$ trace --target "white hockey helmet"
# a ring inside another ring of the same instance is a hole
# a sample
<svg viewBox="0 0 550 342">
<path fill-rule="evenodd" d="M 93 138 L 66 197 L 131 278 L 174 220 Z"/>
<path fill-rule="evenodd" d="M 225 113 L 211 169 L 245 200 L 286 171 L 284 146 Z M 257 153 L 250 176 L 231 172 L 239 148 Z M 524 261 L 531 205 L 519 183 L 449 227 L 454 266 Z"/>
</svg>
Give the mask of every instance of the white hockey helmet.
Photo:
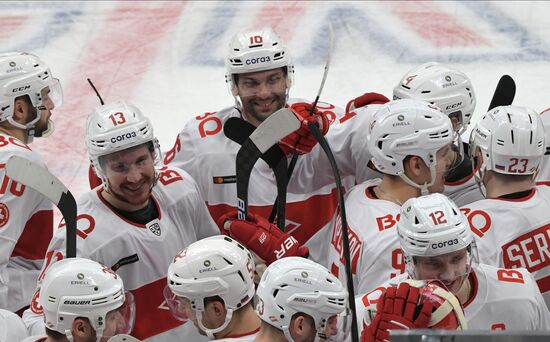
<svg viewBox="0 0 550 342">
<path fill-rule="evenodd" d="M 94 261 L 82 258 L 68 258 L 56 262 L 48 269 L 40 287 L 39 302 L 43 309 L 45 326 L 49 329 L 65 334 L 69 341 L 73 340 L 71 330 L 72 324 L 75 319 L 81 317 L 87 318 L 96 332 L 97 342 L 103 337 L 109 337 L 116 334 L 130 333 L 133 327 L 135 316 L 135 308 L 133 298 L 130 292 L 125 293 L 122 279 L 109 268 Z M 112 318 L 116 320 L 116 329 L 110 326 Z M 109 332 L 109 336 L 103 335 Z"/>
<path fill-rule="evenodd" d="M 286 66 L 287 94 L 293 80 L 294 68 L 292 64 L 286 47 L 280 38 L 271 28 L 266 27 L 261 29 L 241 32 L 234 35 L 230 43 L 227 55 L 225 59 L 226 71 L 226 81 L 233 96 L 237 96 L 237 90 L 234 75 L 238 74 L 270 70 Z"/>
<path fill-rule="evenodd" d="M 175 256 L 168 269 L 167 279 L 169 288 L 176 296 L 184 298 L 188 304 L 180 304 L 177 298 L 168 297 L 169 292 L 165 291 L 165 297 L 174 316 L 179 319 L 184 316 L 180 312 L 188 309 L 184 306 L 190 306 L 195 312 L 197 323 L 210 339 L 215 339 L 214 334 L 224 330 L 230 322 L 234 311 L 238 310 L 248 303 L 253 298 L 255 289 L 253 278 L 254 278 L 255 265 L 250 252 L 238 242 L 230 237 L 222 235 L 205 238 L 193 243 Z M 209 329 L 202 324 L 202 317 L 205 306 L 204 299 L 219 296 L 223 301 L 227 311 L 224 323 L 219 328 Z"/>
<path fill-rule="evenodd" d="M 477 122 L 470 136 L 470 158 L 475 157 L 477 147 L 481 150 L 482 158 L 478 173 L 479 178 L 485 170 L 491 170 L 497 173 L 513 175 L 535 175 L 539 170 L 546 148 L 544 125 L 539 115 L 533 110 L 529 108 L 509 105 L 497 107 L 491 110 Z"/>
<path fill-rule="evenodd" d="M 340 281 L 324 267 L 308 259 L 297 257 L 286 257 L 278 260 L 269 265 L 263 274 L 257 289 L 258 302 L 256 308 L 257 313 L 263 321 L 281 330 L 289 341 L 293 341 L 289 329 L 293 314 L 302 313 L 309 315 L 313 319 L 317 333 L 316 340 L 321 338 L 327 341 L 331 341 L 336 337 L 335 333 L 346 334 L 348 329 L 347 320 L 347 291 Z M 335 325 L 339 329 L 334 329 Z"/>
<path fill-rule="evenodd" d="M 452 200 L 440 193 L 434 193 L 429 195 L 409 199 L 401 207 L 400 219 L 397 223 L 397 233 L 404 256 L 408 272 L 413 278 L 417 279 L 415 267 L 413 258 L 418 256 L 425 257 L 439 256 L 468 248 L 470 259 L 470 268 L 472 262 L 478 261 L 477 248 L 467 219 Z"/>
<path fill-rule="evenodd" d="M 8 121 L 13 126 L 27 131 L 27 135 L 31 138 L 35 136 L 47 136 L 53 132 L 53 125 L 52 121 L 48 120 L 48 129 L 43 132 L 36 132 L 35 125 L 40 119 L 41 113 L 49 102 L 55 106 L 60 106 L 62 103 L 62 90 L 58 79 L 52 77 L 49 67 L 45 63 L 36 56 L 28 53 L 13 52 L 11 53 L 0 54 L 0 122 Z M 25 124 L 18 123 L 13 119 L 15 98 L 27 95 L 36 111 L 36 117 Z"/>
<path fill-rule="evenodd" d="M 372 157 L 371 161 L 380 172 L 387 174 L 400 176 L 403 180 L 412 186 L 417 187 L 427 194 L 427 187 L 431 186 L 436 180 L 436 165 L 437 161 L 436 154 L 439 149 L 452 143 L 456 136 L 449 118 L 441 112 L 439 108 L 422 100 L 406 99 L 389 102 L 381 106 L 370 120 L 367 145 Z M 409 155 L 419 156 L 430 169 L 431 177 L 430 183 L 420 185 L 412 181 L 405 173 L 403 161 Z"/>
<path fill-rule="evenodd" d="M 86 131 L 86 143 L 90 159 L 95 172 L 102 180 L 105 185 L 107 183 L 105 173 L 101 166 L 99 159 L 103 156 L 147 143 L 151 142 L 155 150 L 155 165 L 160 168 L 162 158 L 158 141 L 155 137 L 153 129 L 149 119 L 134 105 L 126 101 L 117 101 L 112 103 L 99 106 L 93 109 L 87 118 Z"/>
<path fill-rule="evenodd" d="M 470 79 L 463 73 L 457 70 L 443 65 L 436 62 L 428 62 L 417 67 L 407 72 L 393 91 L 393 100 L 410 98 L 424 100 L 438 106 L 444 113 L 450 117 L 457 117 L 459 124 L 456 131 L 460 133 L 464 132 L 467 128 L 476 106 L 476 97 Z"/>
</svg>

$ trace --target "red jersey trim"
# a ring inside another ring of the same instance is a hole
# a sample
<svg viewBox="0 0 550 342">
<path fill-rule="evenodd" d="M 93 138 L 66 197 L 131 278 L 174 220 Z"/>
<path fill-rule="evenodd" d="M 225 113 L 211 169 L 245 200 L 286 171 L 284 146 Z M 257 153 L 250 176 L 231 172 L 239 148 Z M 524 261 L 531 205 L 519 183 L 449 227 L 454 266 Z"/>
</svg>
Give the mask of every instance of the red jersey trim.
<svg viewBox="0 0 550 342">
<path fill-rule="evenodd" d="M 13 257 L 19 256 L 29 260 L 43 260 L 48 248 L 49 243 L 53 236 L 54 218 L 53 210 L 43 210 L 37 212 L 30 217 L 17 241 L 17 242 L 11 255 Z"/>
<path fill-rule="evenodd" d="M 546 186 L 550 186 L 550 181 L 537 181 L 536 184 L 538 187 L 539 185 Z"/>
<path fill-rule="evenodd" d="M 472 287 L 471 294 L 470 298 L 462 305 L 464 309 L 474 300 L 477 295 L 479 286 L 478 282 L 477 277 L 474 270 L 472 269 L 469 275 L 469 279 L 471 280 Z"/>
<path fill-rule="evenodd" d="M 505 201 L 510 202 L 522 202 L 526 201 L 530 199 L 534 196 L 536 192 L 536 188 L 532 188 L 530 193 L 527 195 L 521 198 L 513 198 L 515 199 L 503 198 L 499 197 L 491 198 L 489 199 Z"/>
<path fill-rule="evenodd" d="M 228 335 L 223 338 L 239 338 L 241 337 L 253 335 L 260 331 L 260 327 L 259 327 L 254 330 L 250 332 L 241 334 Z"/>
<path fill-rule="evenodd" d="M 96 190 L 96 193 L 101 202 L 114 214 L 127 223 L 138 228 L 145 228 L 147 227 L 143 224 L 136 223 L 127 219 L 119 214 L 111 208 L 111 206 L 101 195 L 101 190 L 102 192 L 104 188 L 103 186 Z M 151 199 L 152 197 L 154 203 L 157 208 L 158 216 L 158 220 L 160 221 L 162 217 L 162 212 L 160 207 L 157 201 L 153 195 L 151 193 Z"/>
</svg>

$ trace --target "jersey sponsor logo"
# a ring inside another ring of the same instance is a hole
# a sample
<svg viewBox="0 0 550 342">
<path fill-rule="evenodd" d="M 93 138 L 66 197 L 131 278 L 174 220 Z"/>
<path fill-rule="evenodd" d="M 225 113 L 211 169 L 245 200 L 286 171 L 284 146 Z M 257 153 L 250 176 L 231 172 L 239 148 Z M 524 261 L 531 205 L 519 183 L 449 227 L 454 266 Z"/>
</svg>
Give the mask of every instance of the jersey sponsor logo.
<svg viewBox="0 0 550 342">
<path fill-rule="evenodd" d="M 214 176 L 213 179 L 213 183 L 216 184 L 223 184 L 236 183 L 236 176 L 234 175 L 232 176 Z"/>
<path fill-rule="evenodd" d="M 251 65 L 255 64 L 262 63 L 270 62 L 271 60 L 269 56 L 264 56 L 255 58 L 247 59 L 245 61 L 246 66 L 247 65 Z"/>
<path fill-rule="evenodd" d="M 545 267 L 550 266 L 550 224 L 545 225 L 522 235 L 502 246 L 504 267 L 509 268 L 517 268 L 522 267 L 531 272 L 537 271 Z"/>
<path fill-rule="evenodd" d="M 442 248 L 459 244 L 459 240 L 455 238 L 450 240 L 436 243 L 431 244 L 431 248 L 435 250 L 436 249 Z"/>
<path fill-rule="evenodd" d="M 133 138 L 137 136 L 136 132 L 131 132 L 123 134 L 122 134 L 115 137 L 111 138 L 111 143 L 121 142 L 122 141 Z"/>
<path fill-rule="evenodd" d="M 348 227 L 349 244 L 351 264 L 351 269 L 353 274 L 356 274 L 357 263 L 362 246 L 362 242 L 360 240 L 358 236 L 352 229 Z M 334 248 L 339 254 L 339 259 L 341 264 L 345 265 L 345 260 L 343 254 L 343 250 L 342 245 L 343 241 L 342 234 L 342 226 L 340 216 L 336 221 L 336 225 L 334 226 L 332 235 L 331 239 L 331 243 Z"/>
<path fill-rule="evenodd" d="M 9 211 L 8 206 L 3 203 L 0 202 L 0 228 L 4 227 L 7 223 L 8 223 L 10 214 Z"/>
</svg>

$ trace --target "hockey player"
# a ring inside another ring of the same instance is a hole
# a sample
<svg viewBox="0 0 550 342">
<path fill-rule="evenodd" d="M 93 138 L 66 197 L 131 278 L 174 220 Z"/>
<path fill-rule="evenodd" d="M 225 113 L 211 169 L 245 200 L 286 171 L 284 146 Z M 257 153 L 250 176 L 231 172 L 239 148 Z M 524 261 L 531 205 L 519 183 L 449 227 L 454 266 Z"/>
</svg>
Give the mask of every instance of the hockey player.
<svg viewBox="0 0 550 342">
<path fill-rule="evenodd" d="M 78 201 L 78 226 L 77 255 L 97 261 L 117 272 L 124 281 L 127 289 L 133 292 L 136 298 L 136 327 L 131 335 L 145 341 L 166 341 L 185 340 L 202 341 L 191 324 L 183 324 L 173 318 L 164 302 L 163 290 L 166 284 L 166 270 L 173 256 L 183 248 L 202 238 L 219 234 L 218 230 L 207 211 L 196 184 L 188 174 L 178 168 L 161 166 L 158 144 L 149 120 L 137 107 L 125 101 L 118 101 L 94 108 L 87 119 L 86 143 L 94 170 L 103 181 L 103 185 L 83 195 Z M 43 270 L 63 257 L 65 248 L 65 229 L 58 229 L 49 245 Z M 40 306 L 30 305 L 35 313 L 40 313 Z"/>
<path fill-rule="evenodd" d="M 265 28 L 260 30 L 248 31 L 236 34 L 231 41 L 225 61 L 227 73 L 226 80 L 236 103 L 234 106 L 215 112 L 206 113 L 188 122 L 177 138 L 173 149 L 166 154 L 165 163 L 184 169 L 196 179 L 204 199 L 213 218 L 217 221 L 223 214 L 236 209 L 235 159 L 240 146 L 226 137 L 222 129 L 226 121 L 232 117 L 239 117 L 256 126 L 275 111 L 288 105 L 303 121 L 302 127 L 282 140 L 280 144 L 287 153 L 306 154 L 298 158 L 297 171 L 309 157 L 307 153 L 315 146 L 316 141 L 307 128 L 306 122 L 316 122 L 323 133 L 327 132 L 331 121 L 335 121 L 338 111 L 333 106 L 320 102 L 315 112 L 310 114 L 311 104 L 295 99 L 288 100 L 289 91 L 292 84 L 294 71 L 287 48 L 273 30 Z M 337 201 L 333 181 L 318 186 L 312 179 L 317 178 L 312 169 L 302 172 L 295 171 L 290 180 L 288 194 L 288 204 L 286 209 L 287 229 L 300 243 L 306 243 L 314 233 L 329 222 L 337 206 Z M 250 177 L 249 211 L 268 218 L 277 194 L 274 175 L 265 162 L 259 159 Z M 315 256 L 321 246 L 315 245 L 312 252 Z"/>
<path fill-rule="evenodd" d="M 263 274 L 257 289 L 258 301 L 256 307 L 256 311 L 262 320 L 259 334 L 254 341 L 259 342 L 314 341 L 321 339 L 325 341 L 342 341 L 349 331 L 347 311 L 347 292 L 338 279 L 331 275 L 327 269 L 312 261 L 298 257 L 288 257 L 276 261 L 269 266 Z"/>
<path fill-rule="evenodd" d="M 164 291 L 169 294 L 174 293 L 175 297 L 170 295 L 166 296 L 168 304 L 176 318 L 184 319 L 189 318 L 201 333 L 216 341 L 253 341 L 260 328 L 260 320 L 254 311 L 252 300 L 255 292 L 254 277 L 254 262 L 249 251 L 231 237 L 218 235 L 195 242 L 179 253 L 174 258 L 168 269 L 168 286 L 171 291 Z"/>
<path fill-rule="evenodd" d="M 62 103 L 62 94 L 59 80 L 54 78 L 48 66 L 35 55 L 24 53 L 0 53 L 0 146 L 2 146 L 0 157 L 0 175 L 2 182 L 0 189 L 0 308 L 15 311 L 24 309 L 30 301 L 48 243 L 53 235 L 53 215 L 52 204 L 47 198 L 33 190 L 9 179 L 5 174 L 4 167 L 9 158 L 15 154 L 44 166 L 42 158 L 27 145 L 36 137 L 47 137 L 53 130 L 53 125 L 50 119 L 53 109 Z"/>
<path fill-rule="evenodd" d="M 550 217 L 550 187 L 546 186 L 535 187 L 534 182 L 545 152 L 545 130 L 540 116 L 532 109 L 514 106 L 504 106 L 493 109 L 477 122 L 471 134 L 470 143 L 472 158 L 476 159 L 479 166 L 476 176 L 486 189 L 486 198 L 461 208 L 467 216 L 476 238 L 481 262 L 503 268 L 525 268 L 533 274 L 549 308 L 550 306 Z"/>
<path fill-rule="evenodd" d="M 465 132 L 473 115 L 476 104 L 475 93 L 470 79 L 462 72 L 453 68 L 434 62 L 428 62 L 412 69 L 404 75 L 393 91 L 393 99 L 415 99 L 427 101 L 439 107 L 452 120 L 454 129 L 459 135 Z M 468 144 L 457 142 L 453 148 L 455 153 L 452 170 L 446 177 L 444 192 L 460 206 L 481 199 L 473 174 L 469 158 L 462 158 L 463 152 L 458 149 L 468 150 Z M 380 95 L 375 93 L 366 93 L 349 102 L 347 106 L 347 111 L 362 111 L 357 109 L 376 102 Z M 369 179 L 357 174 L 357 181 L 362 182 Z M 369 117 L 362 112 L 353 120 L 359 120 L 364 117 Z M 366 175 L 371 178 L 371 173 Z"/>
<path fill-rule="evenodd" d="M 457 297 L 464 308 L 468 329 L 475 330 L 521 330 L 546 331 L 550 329 L 550 314 L 531 274 L 525 269 L 505 269 L 478 263 L 476 243 L 465 216 L 452 201 L 442 194 L 432 194 L 417 198 L 413 198 L 404 203 L 401 209 L 401 217 L 397 224 L 397 230 L 401 247 L 404 255 L 407 273 L 397 276 L 356 301 L 359 315 L 362 307 L 368 307 L 377 300 L 384 288 L 390 285 L 399 283 L 408 277 L 419 280 L 435 279 L 440 281 Z M 364 314 L 368 324 L 370 314 Z"/>
<path fill-rule="evenodd" d="M 424 101 L 406 99 L 394 101 L 384 105 L 372 116 L 368 138 L 368 147 L 374 165 L 383 175 L 381 180 L 377 179 L 365 182 L 356 186 L 348 193 L 345 201 L 349 236 L 351 265 L 356 293 L 364 293 L 372 289 L 377 285 L 405 271 L 403 260 L 394 226 L 399 219 L 400 205 L 410 198 L 429 192 L 442 192 L 444 187 L 444 177 L 451 163 L 451 146 L 455 137 L 451 120 L 436 107 Z M 329 254 L 329 270 L 341 280 L 345 279 L 341 221 L 337 216 L 332 231 Z"/>
<path fill-rule="evenodd" d="M 77 342 L 92 341 L 105 342 L 114 335 L 130 333 L 133 327 L 135 315 L 135 306 L 133 294 L 125 291 L 122 278 L 107 267 L 89 259 L 77 258 L 70 258 L 56 263 L 49 268 L 43 280 L 38 300 L 43 309 L 43 319 L 45 323 L 45 337 L 34 336 L 27 338 L 23 342 L 59 342 L 72 341 Z"/>
</svg>

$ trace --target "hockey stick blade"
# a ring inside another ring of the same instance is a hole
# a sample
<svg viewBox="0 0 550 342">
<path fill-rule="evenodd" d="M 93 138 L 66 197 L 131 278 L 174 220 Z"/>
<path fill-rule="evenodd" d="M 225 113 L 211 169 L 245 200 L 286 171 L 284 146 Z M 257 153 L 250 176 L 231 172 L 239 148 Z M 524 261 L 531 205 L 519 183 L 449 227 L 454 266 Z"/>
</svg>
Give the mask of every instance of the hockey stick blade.
<svg viewBox="0 0 550 342">
<path fill-rule="evenodd" d="M 42 194 L 55 204 L 63 215 L 66 226 L 66 257 L 76 257 L 76 226 L 77 206 L 74 197 L 63 183 L 45 168 L 27 159 L 17 156 L 11 156 L 6 165 L 6 172 L 7 176 L 15 181 L 31 188 Z"/>
<path fill-rule="evenodd" d="M 335 180 L 342 227 L 342 241 L 343 253 L 345 264 L 345 270 L 347 281 L 349 307 L 352 314 L 351 337 L 354 342 L 359 341 L 356 309 L 355 304 L 355 294 L 353 282 L 353 278 L 351 268 L 351 262 L 348 227 L 346 217 L 345 204 L 340 175 L 337 165 L 330 147 L 327 141 L 316 124 L 310 122 L 308 125 L 309 129 L 316 139 L 328 158 L 333 172 Z"/>
<path fill-rule="evenodd" d="M 286 108 L 282 108 L 271 115 L 262 122 L 249 137 L 259 151 L 263 154 L 272 146 L 284 137 L 300 128 L 300 122 L 294 113 L 290 110 Z"/>
<path fill-rule="evenodd" d="M 277 215 L 277 226 L 284 231 L 286 222 L 285 220 L 287 176 L 287 162 L 285 154 L 279 146 L 275 144 L 266 151 L 261 157 L 269 166 L 273 171 L 275 176 L 277 188 L 277 197 L 268 221 L 273 222 L 276 213 Z M 250 123 L 240 118 L 233 117 L 228 119 L 224 125 L 224 132 L 227 137 L 238 144 L 242 145 L 246 140 L 254 131 L 256 127 Z"/>
<path fill-rule="evenodd" d="M 236 157 L 237 201 L 238 219 L 246 219 L 248 203 L 248 186 L 251 172 L 256 162 L 260 157 L 264 153 L 272 146 L 276 144 L 279 140 L 298 129 L 300 126 L 300 122 L 293 112 L 285 107 L 272 114 L 261 123 L 244 143 L 239 150 Z"/>
<path fill-rule="evenodd" d="M 488 110 L 491 110 L 496 107 L 501 106 L 511 105 L 514 99 L 516 91 L 516 85 L 512 77 L 508 75 L 503 75 L 500 79 L 496 87 L 491 101 Z"/>
</svg>

